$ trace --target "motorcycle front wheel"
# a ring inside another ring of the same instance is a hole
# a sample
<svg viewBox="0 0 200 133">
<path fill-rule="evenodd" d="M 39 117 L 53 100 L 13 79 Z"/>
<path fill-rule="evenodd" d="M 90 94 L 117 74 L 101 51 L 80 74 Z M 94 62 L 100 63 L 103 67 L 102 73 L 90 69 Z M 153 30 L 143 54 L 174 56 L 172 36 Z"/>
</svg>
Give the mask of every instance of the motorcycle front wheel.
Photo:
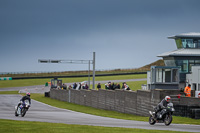
<svg viewBox="0 0 200 133">
<path fill-rule="evenodd" d="M 164 122 L 166 126 L 169 126 L 171 124 L 172 120 L 172 115 L 167 114 L 165 117 Z"/>
<path fill-rule="evenodd" d="M 24 117 L 26 113 L 27 109 L 26 108 L 22 108 L 21 112 L 21 116 Z"/>
<path fill-rule="evenodd" d="M 15 115 L 17 118 L 18 115 L 17 110 L 15 110 Z"/>
<path fill-rule="evenodd" d="M 154 125 L 156 122 L 153 117 L 154 116 L 150 116 L 149 119 L 149 123 L 150 125 Z"/>
</svg>

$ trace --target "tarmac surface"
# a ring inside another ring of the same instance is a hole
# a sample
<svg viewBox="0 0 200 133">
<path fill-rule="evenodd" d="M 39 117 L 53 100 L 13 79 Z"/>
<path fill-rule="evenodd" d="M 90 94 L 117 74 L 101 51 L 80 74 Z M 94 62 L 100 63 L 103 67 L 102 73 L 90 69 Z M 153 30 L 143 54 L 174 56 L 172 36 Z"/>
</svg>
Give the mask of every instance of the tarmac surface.
<svg viewBox="0 0 200 133">
<path fill-rule="evenodd" d="M 116 119 L 112 118 L 98 116 L 82 113 L 72 111 L 64 109 L 61 109 L 44 104 L 37 101 L 33 100 L 30 108 L 24 117 L 18 116 L 17 118 L 14 114 L 14 108 L 17 104 L 19 100 L 22 96 L 20 95 L 0 95 L 0 119 L 20 120 L 21 121 L 38 121 L 42 122 L 59 123 L 71 124 L 82 125 L 103 126 L 108 127 L 113 127 L 134 128 L 144 129 L 157 130 L 164 130 L 177 131 L 196 132 L 200 132 L 200 126 L 198 125 L 191 125 L 173 124 L 173 123 L 169 126 L 165 126 L 164 123 L 160 123 L 153 125 L 149 125 L 149 123 L 145 122 L 129 120 Z"/>
<path fill-rule="evenodd" d="M 24 117 L 18 116 L 17 118 L 14 114 L 14 108 L 18 103 L 20 99 L 23 96 L 19 95 L 0 95 L 0 119 L 6 119 L 24 121 L 38 121 L 42 122 L 61 123 L 69 124 L 84 125 L 100 126 L 109 127 L 113 127 L 134 128 L 142 129 L 159 130 L 179 131 L 192 132 L 200 132 L 200 126 L 198 125 L 180 124 L 172 124 L 168 126 L 165 126 L 164 123 L 156 123 L 155 125 L 151 125 L 147 122 L 136 121 L 130 120 L 126 120 L 111 118 L 92 115 L 63 109 L 58 108 L 36 101 L 32 99 L 32 103 L 30 108 Z M 37 86 L 18 87 L 10 88 L 0 88 L 0 91 L 7 91 L 16 90 L 21 92 L 42 93 L 43 93 L 50 90 L 50 87 L 45 87 L 44 85 L 41 85 Z M 109 81 L 102 81 L 101 83 L 107 82 Z M 141 79 L 139 80 L 143 80 L 145 79 Z M 124 79 L 123 81 L 120 82 L 124 82 Z"/>
</svg>

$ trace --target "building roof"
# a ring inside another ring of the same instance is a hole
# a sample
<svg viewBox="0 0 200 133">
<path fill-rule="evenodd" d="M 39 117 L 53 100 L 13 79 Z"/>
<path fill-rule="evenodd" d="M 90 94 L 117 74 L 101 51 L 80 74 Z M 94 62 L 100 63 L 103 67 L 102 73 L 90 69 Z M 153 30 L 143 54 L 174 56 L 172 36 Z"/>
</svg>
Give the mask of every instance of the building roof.
<svg viewBox="0 0 200 133">
<path fill-rule="evenodd" d="M 184 49 L 178 49 L 170 52 L 166 52 L 159 55 L 157 56 L 160 57 L 167 57 L 182 56 L 199 56 L 200 58 L 200 49 L 186 49 L 182 48 Z"/>
<path fill-rule="evenodd" d="M 200 38 L 200 33 L 198 32 L 192 32 L 188 33 L 184 33 L 177 35 L 169 37 L 167 38 L 171 39 L 182 38 Z"/>
</svg>

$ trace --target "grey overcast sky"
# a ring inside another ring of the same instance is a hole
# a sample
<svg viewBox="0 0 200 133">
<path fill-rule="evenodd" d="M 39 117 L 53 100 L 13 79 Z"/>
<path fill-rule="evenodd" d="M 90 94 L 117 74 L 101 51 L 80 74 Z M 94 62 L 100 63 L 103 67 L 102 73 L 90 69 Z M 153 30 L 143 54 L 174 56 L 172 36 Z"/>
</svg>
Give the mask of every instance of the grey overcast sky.
<svg viewBox="0 0 200 133">
<path fill-rule="evenodd" d="M 112 69 L 137 68 L 153 62 L 159 59 L 156 55 L 166 52 L 171 51 L 176 49 L 175 41 L 171 39 L 167 39 L 168 36 L 191 32 L 200 32 L 200 0 L 0 0 L 0 72 L 16 72 L 39 71 L 64 71 L 87 70 L 89 65 L 65 64 L 44 64 L 38 63 L 38 59 L 90 60 L 92 60 L 93 52 L 96 52 L 96 70 Z"/>
</svg>

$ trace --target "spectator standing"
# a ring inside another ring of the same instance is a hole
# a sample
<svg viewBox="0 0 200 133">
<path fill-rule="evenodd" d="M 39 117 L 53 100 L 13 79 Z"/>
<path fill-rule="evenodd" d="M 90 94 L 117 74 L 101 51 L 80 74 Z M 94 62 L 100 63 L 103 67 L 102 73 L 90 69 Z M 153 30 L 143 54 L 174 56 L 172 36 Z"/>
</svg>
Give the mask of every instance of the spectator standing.
<svg viewBox="0 0 200 133">
<path fill-rule="evenodd" d="M 108 82 L 108 89 L 111 90 L 112 89 L 111 84 L 111 82 Z"/>
<path fill-rule="evenodd" d="M 81 89 L 81 83 L 79 83 L 78 91 L 79 90 Z"/>
<path fill-rule="evenodd" d="M 187 97 L 191 97 L 191 85 L 189 83 L 188 86 L 185 87 L 184 92 L 186 96 Z"/>
<path fill-rule="evenodd" d="M 110 85 L 110 89 L 113 90 L 114 90 L 114 83 L 113 81 Z"/>
<path fill-rule="evenodd" d="M 108 83 L 105 84 L 105 89 L 108 90 L 109 88 Z"/>
<path fill-rule="evenodd" d="M 65 84 L 62 85 L 63 89 L 67 90 L 65 89 L 67 89 L 67 85 Z"/>
<path fill-rule="evenodd" d="M 73 89 L 76 89 L 77 85 L 75 82 L 73 85 Z"/>
<path fill-rule="evenodd" d="M 111 82 L 109 82 L 105 84 L 105 89 L 110 90 L 111 88 Z"/>
<path fill-rule="evenodd" d="M 101 89 L 101 85 L 102 84 L 98 83 L 97 88 L 98 90 Z"/>
<path fill-rule="evenodd" d="M 128 85 L 125 84 L 125 86 L 124 90 L 131 90 Z"/>
<path fill-rule="evenodd" d="M 68 89 L 72 89 L 72 85 L 69 85 Z"/>
<path fill-rule="evenodd" d="M 120 89 L 120 85 L 121 84 L 117 83 L 115 88 L 118 89 Z"/>
<path fill-rule="evenodd" d="M 126 88 L 125 87 L 126 82 L 123 82 L 122 85 L 122 89 Z"/>
<path fill-rule="evenodd" d="M 88 88 L 87 82 L 85 85 L 85 89 L 87 89 L 88 91 L 89 86 Z"/>
</svg>

